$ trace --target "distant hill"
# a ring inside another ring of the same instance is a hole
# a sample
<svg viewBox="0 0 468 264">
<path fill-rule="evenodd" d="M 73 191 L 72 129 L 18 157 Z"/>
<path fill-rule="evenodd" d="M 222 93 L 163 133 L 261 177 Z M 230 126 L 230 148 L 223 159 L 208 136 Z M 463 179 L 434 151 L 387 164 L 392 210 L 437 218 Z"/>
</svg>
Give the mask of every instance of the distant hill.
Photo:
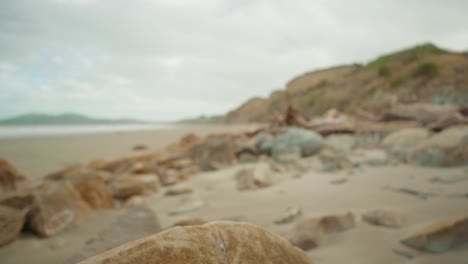
<svg viewBox="0 0 468 264">
<path fill-rule="evenodd" d="M 197 117 L 193 118 L 185 119 L 179 121 L 176 123 L 185 124 L 210 124 L 219 123 L 222 121 L 223 121 L 224 116 L 222 115 L 217 115 L 209 116 L 204 115 Z"/>
<path fill-rule="evenodd" d="M 468 54 L 451 52 L 440 48 L 432 44 L 426 44 L 385 55 L 378 58 L 365 65 L 348 65 L 310 72 L 301 75 L 288 82 L 283 90 L 275 91 L 267 98 L 253 98 L 227 114 L 224 121 L 229 123 L 250 122 L 268 122 L 273 114 L 284 112 L 289 104 L 293 104 L 299 107 L 308 116 L 322 114 L 331 108 L 346 112 L 352 112 L 363 110 L 378 112 L 394 103 L 403 103 L 424 102 L 438 104 L 449 104 L 468 105 Z"/>
<path fill-rule="evenodd" d="M 147 122 L 131 119 L 99 119 L 88 117 L 83 115 L 75 114 L 66 114 L 52 115 L 46 114 L 34 113 L 32 114 L 28 114 L 22 115 L 7 119 L 0 120 L 0 125 L 86 125 L 109 124 L 142 124 Z"/>
</svg>

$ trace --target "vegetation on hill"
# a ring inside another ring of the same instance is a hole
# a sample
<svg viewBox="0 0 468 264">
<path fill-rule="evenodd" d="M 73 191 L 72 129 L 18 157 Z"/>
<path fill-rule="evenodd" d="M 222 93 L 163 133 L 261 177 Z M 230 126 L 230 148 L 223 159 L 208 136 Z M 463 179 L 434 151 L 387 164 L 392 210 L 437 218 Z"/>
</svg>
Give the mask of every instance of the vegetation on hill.
<svg viewBox="0 0 468 264">
<path fill-rule="evenodd" d="M 360 110 L 379 112 L 386 108 L 391 104 L 421 102 L 440 104 L 453 104 L 468 105 L 468 56 L 464 53 L 456 53 L 441 49 L 432 44 L 426 44 L 382 56 L 365 65 L 347 65 L 303 74 L 288 82 L 284 90 L 274 92 L 267 98 L 258 98 L 251 100 L 227 114 L 224 121 L 229 122 L 262 122 L 269 121 L 273 114 L 284 112 L 289 104 L 295 105 L 301 109 L 308 115 L 319 115 L 331 108 L 346 112 L 354 112 Z"/>
<path fill-rule="evenodd" d="M 146 122 L 130 119 L 99 119 L 91 118 L 86 116 L 75 114 L 66 114 L 54 115 L 35 113 L 33 114 L 28 114 L 22 115 L 8 119 L 0 120 L 0 125 L 82 125 L 105 124 L 141 124 Z"/>
</svg>

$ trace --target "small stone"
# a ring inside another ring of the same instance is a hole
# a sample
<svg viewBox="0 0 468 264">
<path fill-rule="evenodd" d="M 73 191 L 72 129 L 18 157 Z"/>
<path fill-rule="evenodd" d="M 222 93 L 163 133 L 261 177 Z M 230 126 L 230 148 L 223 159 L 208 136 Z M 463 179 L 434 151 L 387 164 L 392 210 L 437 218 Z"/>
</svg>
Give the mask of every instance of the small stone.
<svg viewBox="0 0 468 264">
<path fill-rule="evenodd" d="M 193 192 L 193 189 L 191 188 L 175 188 L 173 189 L 167 190 L 165 194 L 167 196 L 175 196 L 184 194 L 188 194 Z"/>
<path fill-rule="evenodd" d="M 354 216 L 350 211 L 349 213 L 343 214 L 329 215 L 321 217 L 315 218 L 309 218 L 302 221 L 295 227 L 298 232 L 303 232 L 303 231 L 315 233 L 321 231 L 325 234 L 344 231 L 355 227 L 355 221 Z"/>
<path fill-rule="evenodd" d="M 298 233 L 295 235 L 289 240 L 291 244 L 302 249 L 303 250 L 309 250 L 318 247 L 321 237 L 321 232 L 300 232 L 302 233 Z"/>
<path fill-rule="evenodd" d="M 402 218 L 399 214 L 387 210 L 377 209 L 378 210 L 373 210 L 366 213 L 362 215 L 362 219 L 366 222 L 372 225 L 388 227 L 394 228 L 398 228 L 402 226 L 403 220 L 402 222 Z"/>
<path fill-rule="evenodd" d="M 256 166 L 255 168 L 245 169 L 240 170 L 236 173 L 235 178 L 237 182 L 237 189 L 242 191 L 243 190 L 253 190 L 268 187 L 272 185 L 273 183 L 271 175 L 273 172 L 269 167 L 261 166 Z"/>
</svg>

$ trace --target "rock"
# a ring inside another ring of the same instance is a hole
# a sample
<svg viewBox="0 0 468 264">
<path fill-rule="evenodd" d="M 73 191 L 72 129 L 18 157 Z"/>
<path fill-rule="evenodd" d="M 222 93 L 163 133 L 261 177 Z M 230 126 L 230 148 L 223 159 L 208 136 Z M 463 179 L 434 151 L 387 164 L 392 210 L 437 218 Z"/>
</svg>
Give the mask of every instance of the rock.
<svg viewBox="0 0 468 264">
<path fill-rule="evenodd" d="M 145 200 L 143 196 L 133 196 L 129 198 L 125 201 L 125 202 L 123 206 L 126 208 L 132 207 L 141 206 L 145 205 Z"/>
<path fill-rule="evenodd" d="M 80 194 L 76 191 L 70 183 L 54 182 L 49 182 L 40 190 L 35 193 L 35 203 L 32 207 L 27 216 L 27 220 L 32 231 L 37 235 L 41 237 L 50 237 L 60 232 L 74 223 L 80 223 L 89 213 L 90 208 L 81 198 Z"/>
<path fill-rule="evenodd" d="M 175 196 L 184 194 L 188 194 L 193 192 L 193 189 L 191 188 L 178 188 L 176 189 L 170 189 L 166 191 L 165 195 L 168 196 Z"/>
<path fill-rule="evenodd" d="M 277 224 L 282 224 L 291 223 L 291 222 L 302 214 L 300 208 L 294 207 L 290 207 L 292 208 L 287 208 L 287 209 L 283 215 L 279 218 L 273 221 Z"/>
<path fill-rule="evenodd" d="M 233 141 L 231 137 L 227 136 L 212 136 L 214 137 L 209 137 L 202 142 L 193 146 L 189 152 L 190 157 L 191 157 L 197 166 L 203 171 L 209 171 L 219 169 L 220 167 L 232 164 L 236 160 L 235 151 L 235 146 Z"/>
<path fill-rule="evenodd" d="M 283 134 L 277 136 L 272 139 L 257 137 L 259 141 L 259 146 L 260 150 L 264 152 L 271 153 L 285 149 L 290 149 L 299 148 L 302 157 L 310 156 L 315 154 L 319 152 L 322 148 L 324 144 L 323 138 L 318 134 L 312 131 L 300 128 L 290 127 L 286 127 L 282 129 Z"/>
<path fill-rule="evenodd" d="M 379 209 L 375 210 L 369 211 L 362 215 L 362 219 L 369 224 L 378 226 L 382 226 L 394 228 L 398 228 L 402 226 L 403 222 L 401 215 L 391 211 Z"/>
<path fill-rule="evenodd" d="M 320 231 L 314 232 L 306 232 L 308 231 L 304 232 L 297 233 L 291 238 L 289 240 L 291 244 L 303 250 L 309 250 L 315 248 L 319 245 L 321 240 L 322 234 Z"/>
<path fill-rule="evenodd" d="M 458 113 L 459 107 L 454 106 L 442 105 L 436 105 L 420 103 L 416 103 L 414 104 L 398 105 L 394 105 L 385 112 L 381 118 L 381 121 L 404 120 L 413 120 L 418 122 L 424 125 L 428 125 L 441 119 L 454 114 Z"/>
<path fill-rule="evenodd" d="M 309 232 L 313 233 L 322 232 L 325 234 L 327 234 L 344 231 L 355 227 L 355 222 L 354 215 L 350 212 L 345 214 L 329 215 L 317 218 L 312 218 L 306 219 L 300 222 L 296 227 L 296 231 L 301 232 Z"/>
<path fill-rule="evenodd" d="M 125 243 L 151 235 L 155 234 L 161 230 L 161 228 L 157 218 L 153 211 L 147 207 L 143 206 L 138 206 L 136 207 L 128 208 L 116 218 L 116 220 L 97 233 L 95 237 L 88 240 L 78 254 L 69 259 L 66 263 L 75 263 L 104 252 Z"/>
<path fill-rule="evenodd" d="M 180 221 L 178 221 L 172 225 L 172 227 L 179 226 L 189 226 L 198 225 L 202 225 L 206 223 L 203 219 L 194 217 L 194 218 L 185 219 Z"/>
<path fill-rule="evenodd" d="M 412 149 L 409 154 L 408 157 L 409 162 L 423 166 L 455 166 L 468 165 L 468 126 L 460 126 L 458 127 L 451 127 L 425 140 Z"/>
<path fill-rule="evenodd" d="M 235 179 L 237 183 L 237 189 L 242 191 L 243 190 L 253 190 L 261 188 L 269 187 L 273 184 L 272 177 L 273 172 L 268 167 L 264 166 L 257 165 L 256 167 L 252 168 L 243 169 L 237 172 L 235 176 Z"/>
<path fill-rule="evenodd" d="M 178 182 L 182 175 L 177 170 L 171 169 L 169 169 L 158 173 L 158 175 L 160 182 L 162 186 L 169 186 L 174 185 Z"/>
<path fill-rule="evenodd" d="M 172 209 L 167 213 L 172 216 L 176 215 L 183 214 L 190 212 L 195 211 L 205 206 L 205 202 L 201 200 L 184 199 L 184 200 L 181 201 L 181 204 Z"/>
<path fill-rule="evenodd" d="M 34 201 L 34 195 L 29 191 L 11 191 L 0 195 L 0 205 L 12 208 L 21 211 L 27 211 L 33 205 Z"/>
<path fill-rule="evenodd" d="M 325 141 L 326 146 L 340 153 L 346 153 L 351 151 L 356 145 L 356 140 L 354 136 L 350 135 L 331 135 L 326 138 Z"/>
<path fill-rule="evenodd" d="M 140 240 L 129 243 L 82 262 L 82 264 L 103 263 L 113 263 L 117 264 L 130 263 L 175 263 L 193 264 L 197 263 L 216 264 L 220 263 L 241 264 L 266 263 L 275 264 L 292 263 L 299 264 L 312 263 L 308 256 L 301 250 L 293 246 L 289 242 L 274 234 L 254 225 L 245 223 L 225 222 L 220 221 L 198 226 L 175 227 L 168 230 Z"/>
<path fill-rule="evenodd" d="M 409 151 L 416 146 L 430 137 L 431 133 L 428 129 L 424 128 L 405 128 L 392 133 L 385 137 L 382 143 L 384 147 L 388 154 L 402 161 L 406 161 Z"/>
<path fill-rule="evenodd" d="M 413 196 L 423 200 L 429 199 L 427 198 L 435 196 L 437 195 L 434 193 L 420 191 L 403 187 L 404 188 L 395 188 L 390 186 L 386 186 L 382 188 L 385 190 L 389 190 L 390 191 L 397 192 Z"/>
<path fill-rule="evenodd" d="M 436 222 L 426 227 L 412 235 L 402 240 L 401 243 L 409 247 L 416 249 L 433 253 L 442 253 L 468 242 L 468 215 L 463 217 L 448 219 Z"/>
<path fill-rule="evenodd" d="M 7 207 L 0 205 L 0 247 L 8 244 L 12 242 L 17 238 L 23 227 L 25 219 L 24 218 L 24 214 L 20 211 Z"/>
<path fill-rule="evenodd" d="M 146 145 L 142 144 L 136 144 L 135 146 L 134 144 L 133 150 L 138 151 L 147 150 L 148 148 Z"/>
<path fill-rule="evenodd" d="M 156 175 L 147 174 L 145 175 L 136 175 L 128 174 L 130 175 L 125 175 L 121 177 L 112 183 L 113 197 L 119 199 L 127 199 L 132 196 L 139 195 L 144 195 L 149 194 L 158 190 L 160 184 L 159 179 Z"/>
<path fill-rule="evenodd" d="M 257 155 L 258 157 L 259 152 L 257 148 L 257 143 L 255 139 L 254 138 L 244 137 L 240 137 L 242 138 L 238 138 L 235 142 L 236 150 L 236 155 L 237 159 L 241 162 L 252 162 L 257 160 Z"/>
<path fill-rule="evenodd" d="M 318 157 L 322 164 L 322 171 L 329 172 L 333 172 L 337 170 L 346 169 L 353 169 L 355 166 L 351 160 L 345 155 L 333 149 L 329 148 L 324 148 L 318 155 Z"/>
<path fill-rule="evenodd" d="M 80 194 L 82 199 L 89 205 L 93 208 L 110 208 L 114 207 L 113 195 L 113 191 L 111 187 L 107 185 L 103 178 L 99 174 L 89 173 L 74 176 L 71 180 L 74 187 Z"/>
<path fill-rule="evenodd" d="M 0 192 L 3 190 L 16 190 L 17 181 L 26 180 L 26 177 L 18 172 L 15 167 L 5 160 L 0 158 Z"/>
<path fill-rule="evenodd" d="M 61 180 L 65 180 L 74 175 L 85 172 L 89 169 L 84 166 L 79 164 L 75 164 L 67 167 L 58 171 L 51 173 L 44 177 L 45 178 L 43 179 L 56 181 Z"/>
</svg>

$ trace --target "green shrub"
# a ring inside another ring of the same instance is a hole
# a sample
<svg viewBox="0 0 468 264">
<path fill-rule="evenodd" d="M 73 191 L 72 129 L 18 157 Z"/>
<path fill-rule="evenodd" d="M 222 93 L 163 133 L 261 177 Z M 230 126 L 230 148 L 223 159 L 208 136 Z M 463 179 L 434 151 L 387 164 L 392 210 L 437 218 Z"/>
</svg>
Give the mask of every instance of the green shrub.
<svg viewBox="0 0 468 264">
<path fill-rule="evenodd" d="M 424 77 L 431 78 L 436 77 L 439 71 L 438 65 L 432 62 L 423 62 L 419 64 L 415 70 L 414 69 L 413 76 L 418 77 Z"/>
<path fill-rule="evenodd" d="M 392 88 L 395 88 L 401 86 L 405 81 L 405 79 L 401 77 L 394 79 L 390 82 L 392 83 L 390 84 Z"/>
<path fill-rule="evenodd" d="M 381 77 L 385 77 L 390 75 L 390 70 L 387 66 L 383 65 L 378 68 L 378 75 Z"/>
</svg>

